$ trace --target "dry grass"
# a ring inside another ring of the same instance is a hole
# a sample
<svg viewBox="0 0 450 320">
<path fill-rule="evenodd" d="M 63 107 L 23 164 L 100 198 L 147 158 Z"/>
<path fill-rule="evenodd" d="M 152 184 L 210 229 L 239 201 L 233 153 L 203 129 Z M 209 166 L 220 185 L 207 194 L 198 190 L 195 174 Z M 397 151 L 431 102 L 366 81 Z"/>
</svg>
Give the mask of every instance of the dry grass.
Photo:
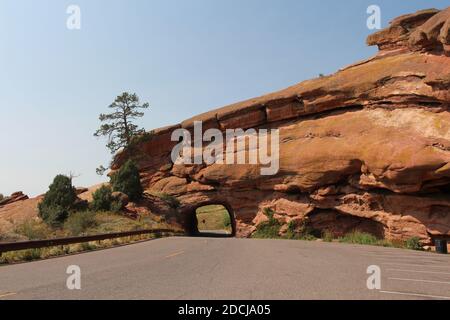
<svg viewBox="0 0 450 320">
<path fill-rule="evenodd" d="M 60 246 L 36 249 L 30 249 L 3 253 L 0 257 L 0 264 L 8 264 L 49 258 L 95 250 L 110 248 L 112 247 L 156 238 L 155 234 L 147 234 L 145 235 L 129 236 L 127 237 L 98 241 Z"/>
<path fill-rule="evenodd" d="M 198 222 L 198 227 L 199 231 L 206 230 L 222 230 L 226 231 L 230 234 L 232 232 L 231 223 L 229 214 L 225 207 L 221 205 L 207 205 L 209 206 L 204 206 L 197 209 L 196 213 Z"/>
<path fill-rule="evenodd" d="M 68 219 L 62 228 L 51 228 L 40 219 L 38 218 L 29 219 L 12 225 L 10 232 L 0 233 L 0 242 L 8 242 L 34 240 L 57 238 L 82 235 L 91 235 L 147 229 L 155 229 L 159 228 L 166 229 L 174 229 L 171 225 L 159 217 L 155 216 L 148 216 L 140 217 L 136 220 L 131 219 L 118 213 L 108 212 L 82 212 L 86 215 L 92 214 L 89 223 L 84 223 L 84 219 Z M 75 213 L 79 215 L 82 213 Z"/>
<path fill-rule="evenodd" d="M 84 212 L 83 214 L 87 215 L 91 214 L 90 223 L 86 224 L 84 219 L 73 219 L 73 221 L 67 221 L 63 228 L 52 229 L 40 219 L 34 218 L 15 224 L 12 232 L 1 234 L 0 241 L 7 242 L 57 238 L 61 238 L 70 236 L 91 235 L 120 232 L 148 229 L 172 229 L 178 231 L 159 217 L 153 216 L 145 216 L 135 220 L 129 218 L 120 214 L 111 212 Z M 148 235 L 140 235 L 107 240 L 37 249 L 30 249 L 3 253 L 0 258 L 0 264 L 14 263 L 48 258 L 58 256 L 111 247 L 143 240 L 152 239 L 155 235 L 150 234 Z"/>
</svg>

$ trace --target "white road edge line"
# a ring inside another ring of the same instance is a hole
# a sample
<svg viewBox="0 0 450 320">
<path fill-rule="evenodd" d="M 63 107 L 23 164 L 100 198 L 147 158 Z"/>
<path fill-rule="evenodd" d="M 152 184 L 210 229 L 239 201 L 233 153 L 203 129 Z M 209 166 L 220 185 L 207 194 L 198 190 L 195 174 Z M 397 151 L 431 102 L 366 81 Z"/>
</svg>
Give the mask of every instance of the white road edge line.
<svg viewBox="0 0 450 320">
<path fill-rule="evenodd" d="M 429 271 L 423 271 L 413 270 L 395 269 L 387 269 L 387 271 L 407 272 L 416 273 L 420 273 L 437 274 L 446 275 L 450 275 L 450 273 L 445 272 Z"/>
<path fill-rule="evenodd" d="M 364 256 L 380 259 L 381 260 L 396 259 L 401 262 L 403 261 L 408 262 L 407 260 L 411 260 L 413 259 L 418 260 L 422 262 L 436 262 L 449 263 L 450 259 L 444 258 L 440 256 L 432 257 L 416 257 L 396 256 L 390 256 L 370 255 L 368 254 Z"/>
<path fill-rule="evenodd" d="M 432 255 L 400 255 L 380 254 L 364 254 L 364 256 L 372 257 L 377 258 L 383 259 L 386 258 L 393 259 L 391 258 L 406 259 L 415 259 L 419 258 L 420 259 L 429 260 L 433 259 L 434 260 L 442 258 L 443 257 L 436 254 Z"/>
<path fill-rule="evenodd" d="M 448 266 L 430 265 L 423 265 L 417 264 L 403 263 L 385 262 L 381 262 L 381 264 L 386 265 L 393 265 L 410 266 L 414 266 L 426 268 L 448 268 Z"/>
<path fill-rule="evenodd" d="M 391 280 L 406 281 L 418 282 L 435 283 L 442 284 L 446 284 L 450 285 L 450 282 L 437 281 L 431 280 L 414 279 L 398 278 L 391 278 L 391 277 L 387 279 Z"/>
<path fill-rule="evenodd" d="M 6 292 L 8 293 L 0 294 L 0 298 L 7 297 L 7 296 L 16 295 L 16 293 L 10 292 Z"/>
<path fill-rule="evenodd" d="M 387 291 L 379 291 L 382 293 L 400 295 L 414 296 L 432 298 L 437 299 L 441 299 L 450 300 L 450 297 L 440 296 L 429 295 L 423 294 L 419 294 L 403 292 Z"/>
</svg>

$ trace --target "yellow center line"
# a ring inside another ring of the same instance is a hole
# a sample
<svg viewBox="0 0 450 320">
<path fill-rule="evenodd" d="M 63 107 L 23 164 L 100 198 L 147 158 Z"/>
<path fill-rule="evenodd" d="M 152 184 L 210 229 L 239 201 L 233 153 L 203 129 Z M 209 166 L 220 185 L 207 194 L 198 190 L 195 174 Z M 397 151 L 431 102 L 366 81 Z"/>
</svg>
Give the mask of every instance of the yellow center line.
<svg viewBox="0 0 450 320">
<path fill-rule="evenodd" d="M 178 252 L 165 256 L 165 258 L 170 258 L 184 253 L 184 251 L 179 251 L 181 252 Z"/>
<path fill-rule="evenodd" d="M 8 293 L 0 294 L 0 298 L 7 297 L 7 296 L 16 295 L 16 293 L 6 292 Z"/>
</svg>

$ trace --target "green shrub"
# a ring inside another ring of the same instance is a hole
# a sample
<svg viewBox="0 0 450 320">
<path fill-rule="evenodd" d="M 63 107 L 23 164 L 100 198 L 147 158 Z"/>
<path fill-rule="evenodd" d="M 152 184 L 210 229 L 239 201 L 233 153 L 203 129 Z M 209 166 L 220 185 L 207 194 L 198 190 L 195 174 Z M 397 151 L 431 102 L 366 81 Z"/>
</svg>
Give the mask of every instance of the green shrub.
<svg viewBox="0 0 450 320">
<path fill-rule="evenodd" d="M 58 227 L 62 225 L 69 215 L 69 211 L 67 209 L 63 208 L 60 206 L 47 206 L 42 204 L 40 205 L 39 206 L 39 216 L 49 225 L 53 227 Z"/>
<path fill-rule="evenodd" d="M 411 237 L 413 238 L 409 238 L 406 242 L 405 245 L 407 249 L 416 250 L 421 250 L 423 249 L 421 244 L 420 242 L 420 238 L 416 237 Z"/>
<path fill-rule="evenodd" d="M 253 234 L 252 236 L 253 238 L 266 239 L 270 239 L 279 238 L 280 225 L 278 224 L 271 224 L 267 222 L 264 222 L 259 225 L 257 229 Z"/>
<path fill-rule="evenodd" d="M 326 242 L 332 242 L 334 238 L 334 236 L 332 232 L 327 230 L 322 233 L 322 239 Z"/>
<path fill-rule="evenodd" d="M 119 213 L 123 207 L 123 204 L 120 199 L 114 199 L 111 187 L 104 185 L 94 192 L 93 197 L 93 201 L 90 206 L 92 210 L 97 211 L 109 211 Z"/>
<path fill-rule="evenodd" d="M 119 201 L 117 200 L 113 200 L 111 203 L 110 207 L 110 211 L 115 213 L 119 213 L 122 209 L 123 208 L 123 204 Z"/>
<path fill-rule="evenodd" d="M 175 197 L 171 195 L 164 193 L 160 193 L 162 194 L 158 194 L 158 197 L 168 204 L 170 207 L 175 209 L 180 207 L 181 205 L 180 201 Z"/>
<path fill-rule="evenodd" d="M 43 201 L 39 205 L 39 215 L 48 225 L 57 226 L 63 223 L 67 219 L 69 211 L 72 209 L 77 198 L 75 189 L 72 185 L 71 178 L 63 175 L 57 175 L 53 181 L 44 197 Z"/>
<path fill-rule="evenodd" d="M 54 179 L 47 192 L 42 202 L 44 205 L 53 206 L 57 205 L 66 208 L 71 208 L 77 198 L 75 189 L 72 185 L 71 178 L 63 175 L 57 175 Z"/>
<path fill-rule="evenodd" d="M 0 200 L 1 202 L 4 198 L 4 195 L 0 193 Z"/>
<path fill-rule="evenodd" d="M 294 240 L 301 240 L 310 241 L 318 239 L 313 235 L 313 231 L 310 227 L 308 218 L 304 218 L 304 219 L 299 226 L 294 220 L 293 220 L 288 223 L 288 227 L 285 235 L 284 238 Z"/>
<path fill-rule="evenodd" d="M 264 208 L 263 213 L 268 217 L 268 221 L 262 223 L 258 226 L 256 231 L 253 233 L 252 237 L 255 238 L 266 239 L 270 239 L 279 238 L 279 233 L 281 226 L 279 222 L 274 218 L 274 212 L 272 209 L 268 208 Z"/>
<path fill-rule="evenodd" d="M 152 139 L 154 135 L 153 131 L 149 131 L 151 132 L 143 132 L 133 136 L 128 147 L 129 148 L 133 151 L 135 151 L 135 148 L 144 143 L 148 142 Z"/>
<path fill-rule="evenodd" d="M 412 238 L 405 242 L 399 241 L 395 241 L 384 239 L 380 239 L 371 234 L 357 231 L 353 231 L 338 239 L 340 242 L 345 243 L 359 244 L 368 245 L 388 247 L 402 248 L 406 248 L 418 250 L 422 250 L 421 249 L 420 243 L 418 238 Z"/>
<path fill-rule="evenodd" d="M 275 211 L 274 213 L 273 209 L 269 208 L 264 208 L 263 211 L 263 213 L 267 216 L 269 220 L 269 224 L 273 224 L 277 223 L 277 221 L 274 217 Z"/>
<path fill-rule="evenodd" d="M 140 180 L 139 172 L 137 167 L 132 160 L 128 160 L 111 178 L 111 182 L 113 191 L 118 191 L 124 193 L 129 197 L 131 201 L 135 201 L 141 198 L 143 193 L 143 189 Z"/>
<path fill-rule="evenodd" d="M 81 249 L 84 251 L 90 251 L 95 249 L 95 245 L 94 247 L 91 243 L 87 242 L 84 242 L 79 245 L 81 245 Z"/>
<path fill-rule="evenodd" d="M 309 241 L 313 241 L 317 240 L 317 237 L 312 234 L 306 233 L 301 235 L 297 238 L 300 240 Z"/>
<path fill-rule="evenodd" d="M 347 234 L 343 237 L 339 238 L 340 242 L 356 244 L 369 245 L 378 245 L 380 240 L 378 239 L 374 236 L 368 233 L 361 232 L 357 231 L 353 231 L 353 232 Z"/>
<path fill-rule="evenodd" d="M 291 220 L 288 224 L 288 227 L 286 233 L 285 238 L 290 239 L 295 239 L 297 235 L 296 234 L 296 225 L 295 221 Z"/>
<path fill-rule="evenodd" d="M 308 221 L 309 220 L 305 219 L 300 226 L 294 221 L 290 221 L 287 227 L 286 234 L 282 237 L 279 234 L 282 224 L 274 217 L 275 213 L 272 209 L 266 207 L 263 211 L 266 216 L 268 217 L 268 221 L 261 223 L 257 228 L 256 232 L 251 237 L 258 238 L 262 238 L 273 239 L 282 238 L 287 239 L 294 240 L 294 239 L 301 240 L 315 240 L 316 238 L 312 235 L 308 226 Z"/>
<path fill-rule="evenodd" d="M 33 220 L 28 220 L 20 224 L 15 227 L 15 233 L 22 235 L 26 237 L 30 240 L 34 240 L 45 239 L 51 234 L 51 231 L 48 226 L 41 222 L 40 222 Z"/>
<path fill-rule="evenodd" d="M 223 215 L 223 225 L 226 229 L 227 228 L 231 226 L 231 220 L 230 216 L 227 211 L 227 213 Z"/>
<path fill-rule="evenodd" d="M 95 214 L 89 211 L 84 211 L 82 212 L 75 212 L 70 215 L 64 225 L 65 229 L 69 230 L 70 233 L 75 236 L 84 233 L 88 229 L 95 226 L 97 224 L 95 218 Z"/>
<path fill-rule="evenodd" d="M 107 211 L 111 210 L 112 200 L 113 202 L 112 195 L 112 191 L 111 187 L 105 185 L 97 189 L 93 194 L 93 200 L 91 204 L 91 206 L 92 210 L 97 211 Z"/>
<path fill-rule="evenodd" d="M 36 249 L 27 249 L 22 251 L 21 254 L 22 255 L 21 260 L 30 261 L 41 259 L 42 249 L 38 248 Z"/>
</svg>

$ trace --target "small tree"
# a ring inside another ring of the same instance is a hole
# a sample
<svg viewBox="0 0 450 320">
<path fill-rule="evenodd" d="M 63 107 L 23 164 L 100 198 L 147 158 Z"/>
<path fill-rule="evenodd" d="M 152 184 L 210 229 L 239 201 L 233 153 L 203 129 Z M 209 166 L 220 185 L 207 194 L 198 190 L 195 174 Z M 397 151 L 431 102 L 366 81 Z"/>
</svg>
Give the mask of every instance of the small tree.
<svg viewBox="0 0 450 320">
<path fill-rule="evenodd" d="M 47 223 L 54 226 L 59 225 L 67 219 L 69 212 L 74 206 L 77 197 L 75 189 L 72 185 L 72 181 L 71 178 L 63 175 L 57 175 L 53 181 L 44 197 L 43 201 L 38 206 L 40 217 Z"/>
<path fill-rule="evenodd" d="M 3 194 L 0 193 L 0 200 L 1 202 L 4 198 Z"/>
<path fill-rule="evenodd" d="M 132 160 L 128 160 L 111 178 L 111 183 L 114 191 L 124 192 L 132 201 L 138 200 L 143 195 L 143 189 L 140 180 L 139 172 L 137 167 Z"/>
<path fill-rule="evenodd" d="M 145 132 L 145 129 L 138 129 L 138 126 L 133 123 L 134 119 L 142 117 L 144 113 L 138 110 L 147 109 L 150 105 L 147 103 L 141 104 L 138 96 L 134 93 L 132 94 L 125 92 L 115 98 L 117 99 L 108 107 L 114 111 L 109 114 L 100 114 L 99 119 L 103 124 L 101 126 L 93 135 L 97 137 L 104 136 L 108 137 L 108 141 L 107 146 L 113 154 L 121 148 L 129 146 L 134 136 Z"/>
<path fill-rule="evenodd" d="M 111 208 L 112 200 L 113 202 L 112 196 L 112 192 L 111 187 L 105 185 L 96 190 L 93 194 L 93 201 L 91 205 L 92 209 L 96 211 L 109 211 Z"/>
</svg>

